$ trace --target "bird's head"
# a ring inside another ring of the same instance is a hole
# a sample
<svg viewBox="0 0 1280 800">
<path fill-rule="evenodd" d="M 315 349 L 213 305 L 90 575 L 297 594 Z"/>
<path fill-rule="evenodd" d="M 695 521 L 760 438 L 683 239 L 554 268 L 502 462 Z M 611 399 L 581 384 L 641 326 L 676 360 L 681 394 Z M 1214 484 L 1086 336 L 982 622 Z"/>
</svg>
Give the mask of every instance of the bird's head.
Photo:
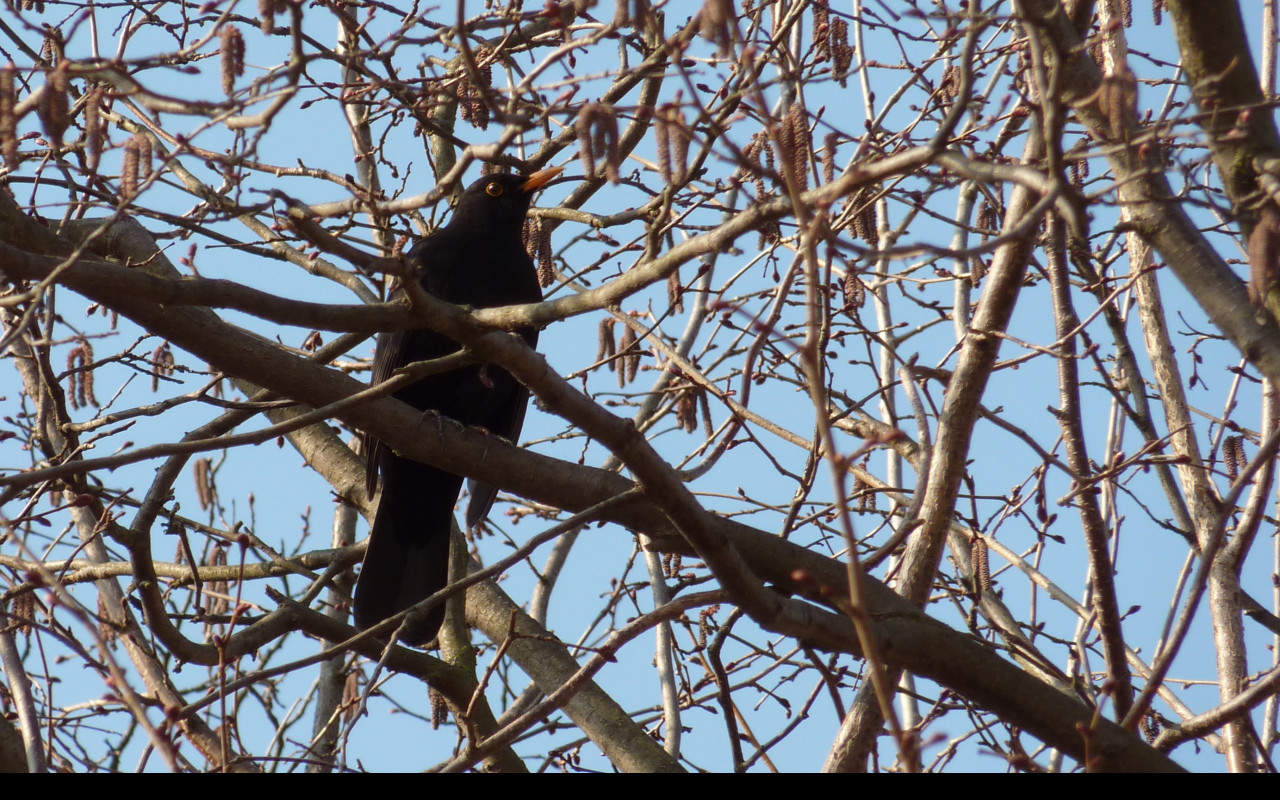
<svg viewBox="0 0 1280 800">
<path fill-rule="evenodd" d="M 449 228 L 458 225 L 480 228 L 487 231 L 520 231 L 535 192 L 560 174 L 564 168 L 557 167 L 543 170 L 528 176 L 509 174 L 497 174 L 486 176 L 469 186 L 462 195 L 449 223 Z"/>
</svg>

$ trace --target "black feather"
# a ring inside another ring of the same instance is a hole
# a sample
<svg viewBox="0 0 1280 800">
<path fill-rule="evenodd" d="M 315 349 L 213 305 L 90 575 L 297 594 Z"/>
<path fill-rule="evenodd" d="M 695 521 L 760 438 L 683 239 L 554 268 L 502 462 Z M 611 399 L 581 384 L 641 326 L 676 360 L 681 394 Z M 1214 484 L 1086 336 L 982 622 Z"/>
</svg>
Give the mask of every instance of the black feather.
<svg viewBox="0 0 1280 800">
<path fill-rule="evenodd" d="M 380 481 L 382 490 L 355 594 L 354 615 L 357 626 L 368 628 L 420 602 L 447 586 L 450 536 L 454 507 L 461 489 L 463 477 L 398 455 L 383 443 L 366 437 L 369 491 L 372 495 Z M 538 302 L 543 298 L 534 265 L 522 242 L 522 228 L 534 191 L 560 172 L 548 169 L 533 176 L 491 175 L 470 186 L 463 194 L 448 224 L 416 244 L 408 258 L 424 291 L 450 303 L 478 308 Z M 397 392 L 394 396 L 411 405 L 513 440 L 519 435 L 527 404 L 527 390 L 505 371 L 493 365 L 472 364 L 450 372 L 429 376 Z M 448 356 L 460 349 L 457 342 L 427 329 L 389 332 L 379 336 L 372 383 L 380 383 L 406 364 Z M 426 645 L 436 634 L 444 618 L 443 602 L 425 614 L 412 616 L 401 637 L 407 644 Z M 483 484 L 474 484 L 466 524 L 472 525 L 486 517 L 497 490 Z M 518 332 L 531 347 L 536 346 L 537 330 L 525 329 Z"/>
</svg>

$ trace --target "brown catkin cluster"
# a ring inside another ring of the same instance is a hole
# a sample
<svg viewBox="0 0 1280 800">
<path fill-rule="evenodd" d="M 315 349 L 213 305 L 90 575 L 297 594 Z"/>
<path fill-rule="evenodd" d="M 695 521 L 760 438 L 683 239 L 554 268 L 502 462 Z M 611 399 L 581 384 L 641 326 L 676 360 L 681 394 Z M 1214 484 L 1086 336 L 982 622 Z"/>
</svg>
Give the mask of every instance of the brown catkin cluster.
<svg viewBox="0 0 1280 800">
<path fill-rule="evenodd" d="M 756 193 L 756 202 L 764 203 L 774 195 L 766 187 L 764 179 L 766 174 L 776 177 L 776 168 L 775 155 L 768 136 L 762 131 L 754 135 L 752 140 L 743 151 L 743 158 L 747 171 L 751 174 Z M 781 238 L 781 229 L 777 219 L 765 221 L 758 229 L 760 234 L 758 247 L 762 249 L 769 243 L 777 243 Z"/>
<path fill-rule="evenodd" d="M 234 95 L 236 78 L 243 76 L 245 69 L 245 43 L 242 35 L 237 26 L 228 24 L 223 26 L 220 31 L 221 43 L 221 70 L 222 88 L 225 94 L 229 96 Z"/>
<path fill-rule="evenodd" d="M 743 157 L 752 175 L 757 194 L 757 200 L 763 200 L 768 194 L 764 181 L 764 174 L 775 172 L 775 158 L 768 137 L 761 132 L 754 135 L 751 141 L 743 151 Z M 764 160 L 760 160 L 763 154 Z"/>
<path fill-rule="evenodd" d="M 1157 713 L 1153 711 L 1148 711 L 1143 717 L 1139 723 L 1139 727 L 1144 737 L 1150 742 L 1154 742 L 1162 731 L 1163 727 L 1161 720 Z"/>
<path fill-rule="evenodd" d="M 223 615 L 230 611 L 229 592 L 229 585 L 227 581 L 219 580 L 213 580 L 206 585 L 207 594 L 205 609 L 206 614 L 213 616 Z M 209 557 L 209 564 L 214 567 L 225 566 L 227 562 L 227 547 L 220 542 L 215 542 Z"/>
<path fill-rule="evenodd" d="M 429 113 L 438 106 L 448 102 L 450 96 L 445 87 L 444 82 L 438 79 L 423 79 L 413 107 L 416 115 Z M 415 130 L 415 135 L 421 135 L 421 130 Z"/>
<path fill-rule="evenodd" d="M 616 325 L 616 319 L 609 317 L 601 320 L 598 329 L 598 347 L 596 357 L 597 362 L 612 358 L 617 353 L 617 346 L 614 336 L 614 329 Z M 616 366 L 614 362 L 610 361 L 609 370 L 615 370 Z"/>
<path fill-rule="evenodd" d="M 828 184 L 834 180 L 835 176 L 836 164 L 835 157 L 839 141 L 839 136 L 836 132 L 830 131 L 824 137 L 824 143 L 821 162 L 823 183 Z"/>
<path fill-rule="evenodd" d="M 654 118 L 654 129 L 660 175 L 664 182 L 670 184 L 682 184 L 687 176 L 687 166 L 690 137 L 684 114 L 677 103 L 668 103 L 659 107 Z"/>
<path fill-rule="evenodd" d="M 67 354 L 67 368 L 69 373 L 70 389 L 67 394 L 72 409 L 86 408 L 99 405 L 94 394 L 93 372 L 92 367 L 94 356 L 92 345 L 85 337 L 79 337 L 75 346 Z"/>
<path fill-rule="evenodd" d="M 1243 470 L 1247 468 L 1248 462 L 1244 449 L 1244 437 L 1240 435 L 1233 435 L 1225 438 L 1223 446 L 1223 461 L 1228 476 L 1233 482 Z"/>
<path fill-rule="evenodd" d="M 714 615 L 720 611 L 720 605 L 716 604 L 703 609 L 699 614 L 699 641 L 700 649 L 705 649 L 707 645 L 707 639 L 716 626 Z"/>
<path fill-rule="evenodd" d="M 51 144 L 55 147 L 60 147 L 63 141 L 63 136 L 70 123 L 69 104 L 69 82 L 65 68 L 59 67 L 52 70 L 48 75 L 44 89 L 40 97 L 37 110 L 43 128 Z"/>
<path fill-rule="evenodd" d="M 1000 213 L 996 206 L 988 200 L 984 199 L 979 208 L 976 222 L 978 227 L 982 232 L 984 236 L 989 235 L 998 229 L 1000 222 Z"/>
<path fill-rule="evenodd" d="M 716 44 L 718 56 L 722 58 L 730 54 L 732 49 L 732 33 L 729 25 L 736 20 L 736 13 L 733 7 L 732 0 L 706 0 L 704 7 L 699 14 L 700 34 L 706 40 Z"/>
<path fill-rule="evenodd" d="M 37 607 L 37 600 L 35 591 L 25 591 L 13 598 L 9 616 L 15 625 L 14 632 L 27 634 L 33 630 L 32 620 L 34 620 Z M 111 619 L 109 615 L 104 614 L 101 619 Z"/>
<path fill-rule="evenodd" d="M 0 68 L 0 152 L 3 156 L 5 164 L 11 169 L 15 169 L 19 162 L 19 142 L 17 134 L 16 97 L 16 69 L 10 66 Z"/>
<path fill-rule="evenodd" d="M 490 110 L 484 100 L 484 95 L 492 85 L 492 66 L 490 62 L 491 51 L 487 48 L 481 48 L 475 52 L 476 66 L 476 77 L 480 85 L 473 85 L 467 72 L 460 73 L 456 89 L 456 94 L 459 104 L 459 112 L 462 119 L 482 130 L 487 129 L 490 121 Z"/>
<path fill-rule="evenodd" d="M 959 68 L 954 65 L 949 65 L 944 71 L 941 83 L 939 84 L 938 93 L 944 98 L 951 101 L 955 100 L 958 95 L 961 82 L 961 76 Z"/>
<path fill-rule="evenodd" d="M 876 494 L 872 487 L 859 477 L 855 477 L 853 484 L 853 493 L 857 500 L 857 510 L 861 512 L 875 511 L 876 507 Z"/>
<path fill-rule="evenodd" d="M 433 730 L 439 730 L 440 727 L 448 722 L 449 716 L 449 708 L 445 699 L 444 695 L 432 687 L 429 692 L 429 697 L 431 708 L 431 724 Z"/>
<path fill-rule="evenodd" d="M 193 466 L 195 489 L 201 510 L 208 510 L 215 502 L 215 493 L 212 465 L 212 460 L 208 458 L 198 458 Z"/>
<path fill-rule="evenodd" d="M 985 276 L 988 270 L 987 263 L 981 256 L 974 255 L 969 258 L 970 276 L 970 282 L 973 287 L 977 287 Z"/>
<path fill-rule="evenodd" d="M 852 63 L 854 49 L 848 42 L 848 23 L 843 19 L 837 18 L 831 21 L 829 37 L 832 57 L 832 73 L 842 88 L 847 86 L 847 81 Z"/>
<path fill-rule="evenodd" d="M 547 288 L 556 282 L 550 238 L 550 231 L 540 216 L 526 219 L 523 231 L 523 240 L 526 250 L 536 263 L 539 282 L 542 288 Z"/>
<path fill-rule="evenodd" d="M 282 13 L 287 9 L 286 0 L 258 0 L 258 9 L 261 20 L 261 30 L 265 33 L 270 34 L 275 26 L 275 16 Z"/>
<path fill-rule="evenodd" d="M 810 134 L 805 113 L 802 107 L 797 103 L 791 106 L 779 126 L 779 145 L 782 156 L 790 165 L 799 190 L 803 191 L 809 188 L 808 174 L 811 153 Z"/>
<path fill-rule="evenodd" d="M 695 433 L 698 427 L 698 408 L 705 392 L 703 388 L 691 382 L 686 381 L 679 387 L 676 399 L 675 409 L 678 426 L 687 433 Z"/>
<path fill-rule="evenodd" d="M 121 193 L 123 198 L 134 198 L 137 194 L 139 179 L 139 159 L 137 138 L 136 136 L 125 142 L 122 160 L 121 183 Z"/>
<path fill-rule="evenodd" d="M 604 159 L 606 178 L 613 184 L 619 183 L 620 154 L 618 140 L 619 136 L 617 121 L 613 107 L 605 104 L 593 102 L 583 105 L 575 124 L 584 169 L 588 177 L 593 177 L 596 172 L 596 161 Z"/>
<path fill-rule="evenodd" d="M 880 190 L 878 185 L 870 185 L 864 187 L 852 194 L 847 202 L 842 215 L 847 214 L 850 220 L 850 224 L 856 236 L 864 242 L 874 247 L 878 245 L 878 230 L 875 205 L 877 196 Z"/>
<path fill-rule="evenodd" d="M 1137 86 L 1136 77 L 1128 66 L 1122 66 L 1116 72 L 1104 77 L 1097 94 L 1099 108 L 1108 120 L 1109 133 L 1112 139 L 1122 141 L 1127 140 L 1129 120 L 1137 117 Z"/>
<path fill-rule="evenodd" d="M 1082 189 L 1086 180 L 1089 176 L 1089 160 L 1083 156 L 1072 161 L 1070 167 L 1070 177 L 1073 184 L 1077 189 Z"/>
<path fill-rule="evenodd" d="M 46 25 L 40 51 L 40 58 L 49 65 L 55 67 L 60 63 L 65 44 L 64 36 L 61 28 Z"/>
<path fill-rule="evenodd" d="M 684 312 L 683 297 L 684 287 L 681 282 L 679 272 L 680 271 L 676 270 L 669 275 L 667 283 L 669 305 L 675 312 L 680 313 Z"/>
<path fill-rule="evenodd" d="M 631 326 L 624 325 L 618 348 L 617 371 L 619 389 L 624 387 L 635 380 L 640 365 L 641 353 L 638 343 L 638 336 Z"/>
<path fill-rule="evenodd" d="M 1094 37 L 1087 45 L 1089 56 L 1096 64 L 1100 64 L 1104 63 L 1105 49 L 1105 40 L 1101 37 Z"/>
<path fill-rule="evenodd" d="M 166 341 L 159 346 L 152 354 L 152 382 L 151 387 L 153 392 L 158 391 L 160 376 L 172 376 L 175 370 L 175 360 L 168 342 Z"/>
<path fill-rule="evenodd" d="M 830 57 L 830 22 L 829 18 L 830 12 L 827 0 L 814 0 L 810 7 L 813 13 L 813 37 L 814 61 L 827 61 Z"/>
<path fill-rule="evenodd" d="M 972 542 L 971 553 L 971 561 L 976 586 L 983 592 L 989 592 L 992 587 L 989 562 L 989 549 L 984 540 L 976 535 Z"/>
<path fill-rule="evenodd" d="M 842 294 L 844 302 L 843 310 L 847 312 L 855 312 L 863 307 L 866 301 L 866 285 L 852 268 L 846 272 L 842 286 Z"/>
<path fill-rule="evenodd" d="M 359 668 L 352 667 L 348 673 L 343 685 L 342 705 L 343 723 L 349 724 L 358 718 L 365 704 L 361 701 L 362 693 L 360 683 L 362 672 Z"/>
<path fill-rule="evenodd" d="M 90 171 L 96 171 L 102 155 L 104 139 L 104 134 L 101 111 L 104 94 L 103 90 L 98 87 L 89 92 L 85 99 L 84 113 L 85 117 L 85 144 L 87 165 Z"/>
<path fill-rule="evenodd" d="M 122 194 L 127 198 L 132 198 L 136 196 L 140 182 L 150 177 L 152 165 L 152 143 L 149 137 L 142 133 L 137 133 L 125 143 L 121 180 Z"/>
</svg>

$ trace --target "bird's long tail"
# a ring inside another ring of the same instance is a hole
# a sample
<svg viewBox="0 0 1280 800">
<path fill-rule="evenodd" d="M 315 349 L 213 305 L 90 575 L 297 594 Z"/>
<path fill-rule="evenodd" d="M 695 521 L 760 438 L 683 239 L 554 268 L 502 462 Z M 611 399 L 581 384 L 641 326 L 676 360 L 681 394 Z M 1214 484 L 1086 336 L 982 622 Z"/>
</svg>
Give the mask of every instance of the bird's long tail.
<svg viewBox="0 0 1280 800">
<path fill-rule="evenodd" d="M 391 456 L 384 460 L 381 473 L 382 493 L 371 531 L 369 544 L 354 595 L 354 618 L 360 628 L 368 628 L 424 600 L 447 585 L 450 535 L 454 506 L 461 488 L 461 477 L 409 460 Z M 411 617 L 400 639 L 410 645 L 425 645 L 436 635 L 443 621 L 444 607 L 443 602 L 425 613 Z"/>
</svg>

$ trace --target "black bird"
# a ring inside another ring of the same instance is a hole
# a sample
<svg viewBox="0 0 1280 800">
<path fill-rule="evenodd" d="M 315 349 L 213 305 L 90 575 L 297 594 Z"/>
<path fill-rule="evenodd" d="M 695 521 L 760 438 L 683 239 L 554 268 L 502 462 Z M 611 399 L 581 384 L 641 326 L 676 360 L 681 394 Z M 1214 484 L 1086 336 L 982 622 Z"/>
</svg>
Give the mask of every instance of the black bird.
<svg viewBox="0 0 1280 800">
<path fill-rule="evenodd" d="M 360 628 L 368 628 L 426 599 L 447 585 L 451 524 L 463 477 L 398 455 L 383 443 L 366 437 L 367 485 L 372 496 L 381 478 L 382 490 L 354 597 L 354 618 Z M 534 193 L 563 171 L 555 167 L 527 176 L 492 174 L 471 185 L 462 195 L 449 223 L 419 242 L 407 256 L 421 286 L 427 293 L 450 303 L 478 308 L 539 302 L 543 299 L 536 270 L 522 240 L 523 224 Z M 492 365 L 474 364 L 445 373 L 429 376 L 397 392 L 395 397 L 413 406 L 510 439 L 517 438 L 526 412 L 527 390 L 506 371 Z M 388 332 L 379 335 L 372 381 L 377 384 L 411 362 L 443 357 L 461 349 L 457 342 L 429 329 Z M 400 638 L 408 644 L 424 646 L 436 635 L 444 618 L 443 603 L 418 618 L 411 618 Z M 466 523 L 470 526 L 487 516 L 497 489 L 473 482 Z M 536 344 L 538 331 L 529 327 L 518 332 L 532 348 Z"/>
</svg>

